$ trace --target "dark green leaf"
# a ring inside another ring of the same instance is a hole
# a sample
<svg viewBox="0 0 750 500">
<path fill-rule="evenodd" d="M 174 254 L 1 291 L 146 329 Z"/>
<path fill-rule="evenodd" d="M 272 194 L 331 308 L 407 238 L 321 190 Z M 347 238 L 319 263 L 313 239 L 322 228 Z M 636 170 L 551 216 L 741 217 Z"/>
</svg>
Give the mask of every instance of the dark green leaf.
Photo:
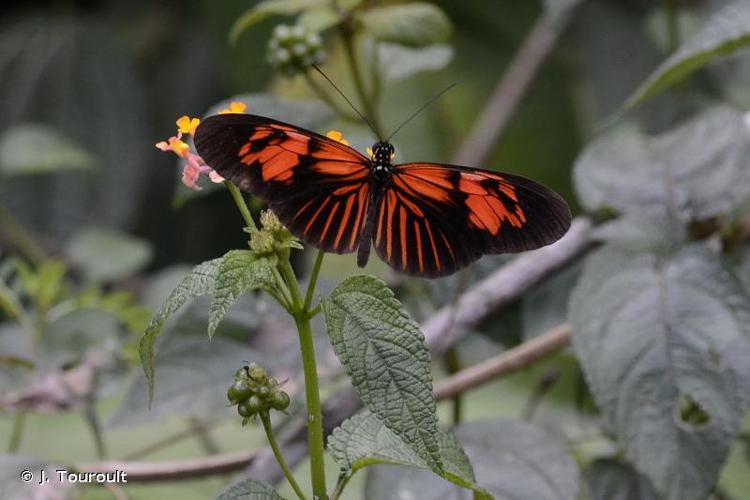
<svg viewBox="0 0 750 500">
<path fill-rule="evenodd" d="M 641 473 L 650 478 L 657 491 L 669 499 L 704 499 L 715 485 L 722 465 L 748 406 L 750 376 L 750 301 L 738 281 L 720 262 L 716 255 L 703 246 L 694 246 L 667 258 L 645 253 L 634 254 L 613 248 L 605 248 L 590 259 L 571 299 L 570 314 L 573 330 L 573 346 L 606 423 L 615 433 L 628 458 Z"/>
<path fill-rule="evenodd" d="M 432 390 L 429 352 L 425 344 L 424 337 L 417 324 L 408 316 L 385 283 L 371 276 L 354 276 L 341 283 L 323 303 L 328 333 L 335 351 L 368 409 L 402 440 L 406 443 L 436 472 L 442 471 L 435 400 Z"/>
<path fill-rule="evenodd" d="M 92 227 L 78 232 L 68 241 L 65 251 L 68 260 L 81 271 L 87 281 L 97 283 L 114 281 L 131 276 L 145 267 L 151 259 L 153 252 L 149 243 L 143 240 L 121 232 L 105 228 Z"/>
<path fill-rule="evenodd" d="M 334 431 L 327 444 L 332 455 L 343 471 L 352 474 L 365 467 L 376 464 L 391 464 L 430 470 L 430 465 L 371 413 L 367 410 L 349 419 Z M 440 475 L 445 479 L 462 487 L 474 490 L 478 499 L 492 498 L 489 494 L 476 486 L 473 469 L 461 446 L 452 435 L 439 429 L 438 434 L 441 460 L 445 469 Z"/>
<path fill-rule="evenodd" d="M 531 425 L 510 421 L 487 421 L 462 424 L 454 433 L 474 466 L 478 484 L 497 498 L 516 500 L 576 500 L 578 491 L 578 471 L 575 463 L 565 451 L 564 447 L 553 438 Z M 472 492 L 459 489 L 450 483 L 435 481 L 433 474 L 400 467 L 376 466 L 371 468 L 367 478 L 366 497 L 370 500 L 383 500 L 397 498 L 423 498 L 433 500 L 463 500 L 471 498 Z"/>
<path fill-rule="evenodd" d="M 237 483 L 232 485 L 219 494 L 216 500 L 285 500 L 276 491 L 273 487 L 265 483 L 251 479 L 245 479 Z"/>
<path fill-rule="evenodd" d="M 258 3 L 249 9 L 236 20 L 230 29 L 229 36 L 230 43 L 236 43 L 240 36 L 248 29 L 263 20 L 274 15 L 291 15 L 299 13 L 308 9 L 321 7 L 329 5 L 329 0 L 266 0 Z"/>
<path fill-rule="evenodd" d="M 79 362 L 85 355 L 88 349 L 93 348 L 114 350 L 119 344 L 118 337 L 119 328 L 117 319 L 109 313 L 93 309 L 77 309 L 50 322 L 44 332 L 44 338 L 40 345 L 39 350 L 42 357 L 48 364 L 58 367 Z"/>
<path fill-rule="evenodd" d="M 712 16 L 706 23 L 702 30 L 688 40 L 671 56 L 654 71 L 649 78 L 630 96 L 625 105 L 625 109 L 633 108 L 653 95 L 678 82 L 715 59 L 729 55 L 750 44 L 750 3 L 743 0 L 731 3 Z"/>
<path fill-rule="evenodd" d="M 154 344 L 163 327 L 165 321 L 189 300 L 195 297 L 208 294 L 213 292 L 215 281 L 222 258 L 217 258 L 198 265 L 184 278 L 171 293 L 158 312 L 154 316 L 139 343 L 139 352 L 148 387 L 149 402 L 153 401 L 154 385 Z"/>
<path fill-rule="evenodd" d="M 9 129 L 0 136 L 0 174 L 7 176 L 18 175 L 40 174 L 64 170 L 91 169 L 94 163 L 92 155 L 52 128 L 41 125 L 26 124 L 17 126 Z"/>
<path fill-rule="evenodd" d="M 363 12 L 359 17 L 366 30 L 378 40 L 414 47 L 423 47 L 435 43 L 447 42 L 452 33 L 452 26 L 450 20 L 444 12 L 435 5 L 422 2 L 414 2 L 412 3 L 392 5 L 371 8 Z"/>
<path fill-rule="evenodd" d="M 277 263 L 275 258 L 257 258 L 250 250 L 235 250 L 229 252 L 222 257 L 215 280 L 213 299 L 211 305 L 208 326 L 208 336 L 212 337 L 216 329 L 230 308 L 244 292 L 257 289 L 268 289 L 274 286 L 275 282 L 273 270 Z"/>
<path fill-rule="evenodd" d="M 161 343 L 156 357 L 159 382 L 155 389 L 153 407 L 149 408 L 149 402 L 145 395 L 149 389 L 149 382 L 143 374 L 139 373 L 135 376 L 119 406 L 108 422 L 109 426 L 116 427 L 131 426 L 162 421 L 169 417 L 226 418 L 236 416 L 236 407 L 227 407 L 226 390 L 232 384 L 234 372 L 247 361 L 262 362 L 262 356 L 241 343 L 219 336 L 209 341 L 205 336 L 189 335 L 177 335 L 175 331 Z"/>
<path fill-rule="evenodd" d="M 727 107 L 714 107 L 670 132 L 651 138 L 630 127 L 621 128 L 594 141 L 582 154 L 575 165 L 574 178 L 580 201 L 589 211 L 607 208 L 624 213 L 633 212 L 637 215 L 649 212 L 664 217 L 699 220 L 728 213 L 750 198 L 750 171 L 745 162 L 750 154 L 750 136 L 741 114 Z"/>
<path fill-rule="evenodd" d="M 598 459 L 588 466 L 584 473 L 590 500 L 660 500 L 659 495 L 655 492 L 648 479 L 639 473 L 629 465 L 610 459 Z"/>
</svg>

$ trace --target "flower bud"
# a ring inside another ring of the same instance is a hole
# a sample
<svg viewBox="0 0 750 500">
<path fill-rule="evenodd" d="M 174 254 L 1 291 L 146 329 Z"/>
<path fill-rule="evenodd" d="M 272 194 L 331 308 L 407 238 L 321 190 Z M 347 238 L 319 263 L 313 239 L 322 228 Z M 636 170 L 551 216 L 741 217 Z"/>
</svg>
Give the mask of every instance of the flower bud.
<svg viewBox="0 0 750 500">
<path fill-rule="evenodd" d="M 284 25 L 277 25 L 273 31 L 267 46 L 267 59 L 274 69 L 283 75 L 290 76 L 305 72 L 314 64 L 321 64 L 325 58 L 325 53 L 323 49 L 322 39 L 318 33 L 310 33 L 301 25 L 290 26 Z"/>
</svg>

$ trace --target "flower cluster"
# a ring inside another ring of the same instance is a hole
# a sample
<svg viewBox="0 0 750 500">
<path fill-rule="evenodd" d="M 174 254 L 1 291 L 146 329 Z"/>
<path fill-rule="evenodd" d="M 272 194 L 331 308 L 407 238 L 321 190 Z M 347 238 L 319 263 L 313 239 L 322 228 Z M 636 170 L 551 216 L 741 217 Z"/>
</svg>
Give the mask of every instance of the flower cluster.
<svg viewBox="0 0 750 500">
<path fill-rule="evenodd" d="M 268 43 L 267 59 L 272 66 L 283 75 L 291 76 L 305 72 L 314 64 L 319 65 L 325 60 L 325 53 L 322 46 L 322 38 L 316 33 L 310 33 L 301 25 L 289 26 L 284 24 L 276 26 Z"/>
<path fill-rule="evenodd" d="M 237 370 L 234 377 L 234 382 L 226 392 L 231 405 L 237 405 L 237 411 L 243 418 L 243 425 L 252 417 L 262 412 L 266 412 L 271 409 L 282 411 L 289 407 L 290 401 L 288 394 L 280 389 L 281 384 L 275 378 L 269 378 L 265 370 L 254 362 Z"/>
<path fill-rule="evenodd" d="M 290 248 L 303 249 L 298 241 L 278 219 L 276 215 L 270 210 L 266 210 L 260 214 L 261 229 L 250 229 L 250 249 L 257 255 L 263 256 L 272 255 L 278 255 L 282 257 L 288 254 Z"/>
<path fill-rule="evenodd" d="M 184 115 L 176 120 L 177 134 L 166 141 L 160 141 L 155 146 L 163 152 L 170 151 L 185 160 L 182 176 L 182 181 L 185 186 L 197 191 L 202 189 L 197 182 L 201 175 L 207 175 L 212 182 L 220 183 L 225 180 L 208 165 L 204 161 L 200 156 L 192 151 L 190 145 L 182 139 L 186 136 L 192 137 L 201 120 Z M 232 102 L 228 107 L 218 113 L 245 113 L 246 104 L 239 102 Z"/>
</svg>

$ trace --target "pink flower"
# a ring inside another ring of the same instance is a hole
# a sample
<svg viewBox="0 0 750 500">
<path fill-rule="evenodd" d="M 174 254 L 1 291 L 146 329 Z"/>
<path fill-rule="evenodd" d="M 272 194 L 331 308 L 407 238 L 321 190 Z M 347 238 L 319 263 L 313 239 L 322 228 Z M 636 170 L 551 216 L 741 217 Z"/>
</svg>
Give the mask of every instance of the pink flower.
<svg viewBox="0 0 750 500">
<path fill-rule="evenodd" d="M 191 189 L 198 191 L 203 188 L 197 183 L 202 175 L 207 175 L 212 182 L 217 183 L 223 182 L 224 178 L 206 164 L 200 156 L 192 152 L 189 144 L 182 140 L 183 134 L 193 135 L 200 122 L 199 118 L 191 118 L 185 115 L 176 120 L 176 124 L 178 128 L 176 136 L 172 136 L 166 141 L 160 141 L 155 146 L 163 152 L 171 151 L 178 156 L 186 160 L 182 174 L 182 180 L 183 184 Z"/>
</svg>

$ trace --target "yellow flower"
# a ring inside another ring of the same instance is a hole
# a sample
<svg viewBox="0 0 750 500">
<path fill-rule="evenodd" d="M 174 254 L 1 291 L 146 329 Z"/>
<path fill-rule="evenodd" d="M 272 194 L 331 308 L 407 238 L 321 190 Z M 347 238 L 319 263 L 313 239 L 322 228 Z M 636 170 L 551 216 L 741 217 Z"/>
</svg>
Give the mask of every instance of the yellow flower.
<svg viewBox="0 0 750 500">
<path fill-rule="evenodd" d="M 247 106 L 244 102 L 232 101 L 228 107 L 219 111 L 219 114 L 226 114 L 230 113 L 234 114 L 237 113 L 241 114 L 246 112 Z"/>
<path fill-rule="evenodd" d="M 186 115 L 184 115 L 176 121 L 176 124 L 180 133 L 193 135 L 197 127 L 200 123 L 200 119 L 196 118 L 191 118 Z"/>
<path fill-rule="evenodd" d="M 344 138 L 342 133 L 340 131 L 334 130 L 330 130 L 325 136 L 333 140 L 341 143 L 348 146 L 349 142 Z"/>
<path fill-rule="evenodd" d="M 180 136 L 168 138 L 168 142 L 161 141 L 154 146 L 163 151 L 172 151 L 176 154 L 181 157 L 185 157 L 189 152 L 189 145 L 180 139 Z"/>
</svg>

